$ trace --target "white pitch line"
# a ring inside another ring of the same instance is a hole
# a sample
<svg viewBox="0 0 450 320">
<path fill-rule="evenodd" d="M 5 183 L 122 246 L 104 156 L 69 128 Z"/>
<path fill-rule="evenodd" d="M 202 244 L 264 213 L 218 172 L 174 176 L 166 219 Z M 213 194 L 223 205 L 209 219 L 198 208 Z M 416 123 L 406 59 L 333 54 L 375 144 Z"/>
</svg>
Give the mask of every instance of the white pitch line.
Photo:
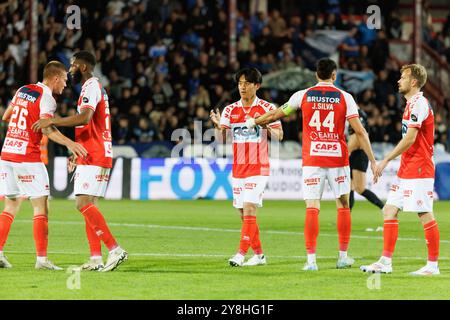
<svg viewBox="0 0 450 320">
<path fill-rule="evenodd" d="M 130 256 L 143 257 L 165 257 L 188 258 L 197 258 L 201 257 L 210 258 L 228 258 L 231 256 L 228 254 L 214 254 L 180 253 L 129 253 Z M 306 259 L 306 256 L 294 256 L 265 255 L 270 259 L 288 259 L 301 260 Z M 85 255 L 87 252 L 78 252 L 56 251 L 49 251 L 48 254 L 80 255 Z M 411 257 L 405 257 L 395 257 L 394 260 L 425 260 L 427 257 L 417 257 L 419 256 Z M 35 254 L 35 251 L 8 251 L 8 253 L 15 254 Z M 318 255 L 317 259 L 336 259 L 337 256 L 322 256 Z M 450 257 L 439 257 L 439 260 L 450 260 Z M 352 258 L 359 259 L 364 259 L 364 257 L 354 256 Z"/>
<path fill-rule="evenodd" d="M 242 231 L 239 229 L 225 229 L 219 228 L 199 227 L 177 226 L 170 226 L 147 224 L 114 223 L 108 223 L 108 225 L 113 226 L 125 227 L 157 229 L 178 230 L 201 231 L 220 232 L 224 232 L 239 233 Z M 262 230 L 261 233 L 272 234 L 290 235 L 299 236 L 303 236 L 303 232 L 286 231 L 268 230 Z M 84 225 L 84 222 L 72 221 L 52 221 L 51 219 L 50 224 L 73 225 Z M 373 236 L 355 235 L 351 235 L 351 238 L 364 239 L 376 239 L 381 240 L 384 238 L 381 236 Z M 425 242 L 425 238 L 405 238 L 399 237 L 398 240 L 401 241 L 418 241 Z M 332 237 L 337 237 L 337 233 L 335 234 L 319 233 L 319 236 Z M 26 223 L 30 223 L 33 221 L 29 220 L 17 219 L 16 222 Z M 450 240 L 441 239 L 440 242 L 443 243 L 450 243 Z"/>
</svg>

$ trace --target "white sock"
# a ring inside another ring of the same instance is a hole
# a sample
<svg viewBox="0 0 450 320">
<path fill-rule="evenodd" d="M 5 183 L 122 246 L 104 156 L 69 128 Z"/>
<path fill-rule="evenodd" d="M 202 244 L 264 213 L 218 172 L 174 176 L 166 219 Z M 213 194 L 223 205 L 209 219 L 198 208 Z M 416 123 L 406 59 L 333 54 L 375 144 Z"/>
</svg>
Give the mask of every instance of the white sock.
<svg viewBox="0 0 450 320">
<path fill-rule="evenodd" d="M 347 251 L 339 251 L 339 259 L 346 259 L 347 257 Z"/>
<path fill-rule="evenodd" d="M 427 266 L 433 268 L 437 269 L 438 267 L 438 262 L 436 261 L 427 261 Z"/>
<path fill-rule="evenodd" d="M 46 262 L 47 258 L 46 256 L 42 257 L 41 256 L 37 256 L 37 262 L 43 263 Z"/>
<path fill-rule="evenodd" d="M 120 249 L 120 246 L 117 246 L 117 247 L 111 250 L 110 253 L 113 253 Z"/>
<path fill-rule="evenodd" d="M 307 254 L 307 263 L 310 264 L 316 263 L 316 255 L 315 253 L 313 254 Z"/>
<path fill-rule="evenodd" d="M 381 256 L 380 261 L 382 263 L 386 265 L 391 264 L 392 264 L 392 258 L 383 256 Z"/>
<path fill-rule="evenodd" d="M 102 260 L 102 256 L 92 256 L 91 255 L 90 260 Z"/>
</svg>

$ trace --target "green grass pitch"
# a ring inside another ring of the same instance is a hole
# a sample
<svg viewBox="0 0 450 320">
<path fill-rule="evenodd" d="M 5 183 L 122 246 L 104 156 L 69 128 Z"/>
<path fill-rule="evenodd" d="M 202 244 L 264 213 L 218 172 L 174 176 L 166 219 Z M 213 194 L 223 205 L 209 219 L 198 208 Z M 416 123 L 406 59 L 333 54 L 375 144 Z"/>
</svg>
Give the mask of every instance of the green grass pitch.
<svg viewBox="0 0 450 320">
<path fill-rule="evenodd" d="M 320 214 L 320 232 L 318 242 L 318 272 L 301 272 L 305 259 L 303 231 L 305 204 L 301 201 L 266 201 L 258 214 L 262 243 L 268 262 L 266 266 L 235 268 L 228 266 L 227 260 L 237 251 L 240 235 L 240 220 L 230 201 L 103 201 L 99 205 L 119 243 L 130 253 L 129 260 L 111 273 L 83 272 L 79 275 L 79 289 L 66 285 L 73 275 L 64 271 L 52 271 L 34 270 L 35 263 L 31 207 L 27 201 L 11 227 L 9 239 L 4 249 L 13 269 L 0 269 L 0 299 L 199 299 L 203 300 L 216 299 L 401 299 L 450 299 L 450 202 L 435 202 L 435 209 L 441 236 L 440 276 L 422 278 L 412 277 L 408 273 L 422 267 L 426 260 L 426 246 L 421 225 L 415 213 L 403 213 L 400 217 L 399 239 L 394 256 L 394 274 L 380 276 L 378 288 L 368 289 L 368 275 L 359 270 L 360 265 L 377 260 L 382 249 L 382 233 L 365 231 L 382 225 L 382 216 L 377 208 L 366 202 L 357 202 L 352 215 L 353 228 L 349 254 L 357 260 L 352 269 L 340 270 L 335 269 L 338 247 L 335 202 L 323 202 Z M 65 268 L 83 263 L 89 256 L 82 215 L 75 210 L 74 202 L 69 200 L 51 200 L 50 205 L 49 234 L 49 259 Z M 108 251 L 104 248 L 104 260 Z"/>
</svg>

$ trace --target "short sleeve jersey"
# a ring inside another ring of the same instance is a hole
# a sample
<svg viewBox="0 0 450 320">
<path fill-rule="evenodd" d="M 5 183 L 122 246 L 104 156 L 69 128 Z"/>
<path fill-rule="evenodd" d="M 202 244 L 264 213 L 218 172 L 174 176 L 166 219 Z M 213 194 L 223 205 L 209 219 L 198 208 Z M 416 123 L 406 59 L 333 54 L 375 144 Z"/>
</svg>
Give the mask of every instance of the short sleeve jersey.
<svg viewBox="0 0 450 320">
<path fill-rule="evenodd" d="M 244 178 L 254 176 L 268 176 L 270 171 L 267 136 L 267 132 L 260 125 L 252 129 L 248 129 L 245 125 L 246 119 L 249 117 L 256 118 L 272 110 L 277 109 L 274 105 L 266 101 L 256 97 L 251 106 L 252 107 L 244 108 L 241 100 L 225 107 L 222 113 L 220 123 L 222 128 L 231 129 L 233 146 L 233 163 L 232 174 L 234 178 Z M 281 122 L 277 121 L 268 125 L 272 128 L 281 128 Z"/>
<path fill-rule="evenodd" d="M 418 132 L 414 144 L 402 154 L 400 166 L 398 173 L 399 177 L 404 179 L 435 178 L 435 168 L 433 159 L 434 147 L 434 115 L 431 106 L 426 98 L 424 97 L 422 92 L 419 92 L 408 100 L 402 118 L 402 135 L 404 136 L 409 128 L 417 128 Z"/>
<path fill-rule="evenodd" d="M 78 113 L 81 113 L 83 109 L 88 108 L 94 111 L 93 117 L 87 125 L 79 126 L 75 127 L 75 140 L 86 148 L 88 155 L 86 158 L 77 157 L 77 163 L 83 165 L 92 165 L 107 168 L 111 168 L 113 155 L 112 148 L 111 126 L 108 99 L 106 92 L 101 85 L 98 78 L 92 77 L 83 84 L 78 102 L 77 109 Z"/>
<path fill-rule="evenodd" d="M 359 118 L 361 122 L 362 125 L 367 132 L 369 131 L 368 122 L 368 117 L 366 113 L 361 109 L 358 109 Z M 350 135 L 355 133 L 352 127 L 350 125 L 349 127 L 349 133 Z"/>
<path fill-rule="evenodd" d="M 299 91 L 292 95 L 288 103 L 289 107 L 294 110 L 301 109 L 303 122 L 302 149 L 302 154 L 303 166 L 314 166 L 327 168 L 332 167 L 341 167 L 349 165 L 348 154 L 348 150 L 344 131 L 346 120 L 358 117 L 358 108 L 352 96 L 348 93 L 336 87 L 330 83 L 320 82 L 316 85 L 304 90 Z"/>
<path fill-rule="evenodd" d="M 13 109 L 11 117 L 8 126 L 8 130 L 4 142 L 1 154 L 2 160 L 14 162 L 41 162 L 40 149 L 40 142 L 42 138 L 42 131 L 34 132 L 31 128 L 32 124 L 42 118 L 49 118 L 53 117 L 56 109 L 56 102 L 52 95 L 51 89 L 42 83 L 38 82 L 37 84 L 29 84 L 18 89 L 11 102 Z"/>
</svg>

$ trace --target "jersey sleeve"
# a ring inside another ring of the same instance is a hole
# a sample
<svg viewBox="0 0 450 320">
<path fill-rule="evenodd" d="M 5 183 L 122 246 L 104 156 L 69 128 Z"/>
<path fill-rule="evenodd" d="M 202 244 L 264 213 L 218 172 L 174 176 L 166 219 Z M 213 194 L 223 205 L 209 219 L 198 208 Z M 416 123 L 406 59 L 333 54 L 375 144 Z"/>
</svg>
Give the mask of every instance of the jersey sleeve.
<svg viewBox="0 0 450 320">
<path fill-rule="evenodd" d="M 425 99 L 419 99 L 412 107 L 409 120 L 408 128 L 420 128 L 422 124 L 422 123 L 428 116 L 429 112 L 429 108 Z"/>
<path fill-rule="evenodd" d="M 22 87 L 18 89 L 15 93 L 12 99 L 11 98 L 10 104 L 15 104 L 17 97 L 18 92 L 22 89 Z"/>
<path fill-rule="evenodd" d="M 281 122 L 282 121 L 278 120 L 273 122 L 267 125 L 270 127 L 273 128 L 279 128 L 283 125 L 281 125 Z M 270 104 L 267 111 L 269 112 L 270 111 L 276 110 L 276 107 L 272 104 Z"/>
<path fill-rule="evenodd" d="M 41 98 L 39 107 L 40 109 L 40 118 L 53 118 L 56 110 L 56 102 L 54 98 L 50 94 L 46 93 L 44 93 Z"/>
<path fill-rule="evenodd" d="M 230 122 L 231 110 L 232 110 L 231 106 L 226 106 L 228 107 L 225 107 L 221 115 L 220 121 L 220 125 L 223 129 L 224 128 L 230 129 L 231 127 L 231 120 Z"/>
<path fill-rule="evenodd" d="M 95 81 L 91 81 L 85 88 L 83 94 L 82 92 L 81 101 L 79 107 L 79 109 L 80 113 L 83 109 L 88 108 L 94 111 L 95 111 L 98 103 L 100 102 L 101 98 L 101 92 L 99 84 Z"/>
<path fill-rule="evenodd" d="M 306 90 L 300 90 L 295 93 L 290 97 L 289 101 L 282 106 L 283 112 L 287 115 L 288 115 L 299 109 L 301 109 L 301 104 Z"/>
<path fill-rule="evenodd" d="M 348 120 L 357 117 L 359 117 L 358 108 L 358 107 L 352 95 L 346 92 L 343 92 L 344 100 L 345 98 L 346 110 L 346 119 Z"/>
</svg>

